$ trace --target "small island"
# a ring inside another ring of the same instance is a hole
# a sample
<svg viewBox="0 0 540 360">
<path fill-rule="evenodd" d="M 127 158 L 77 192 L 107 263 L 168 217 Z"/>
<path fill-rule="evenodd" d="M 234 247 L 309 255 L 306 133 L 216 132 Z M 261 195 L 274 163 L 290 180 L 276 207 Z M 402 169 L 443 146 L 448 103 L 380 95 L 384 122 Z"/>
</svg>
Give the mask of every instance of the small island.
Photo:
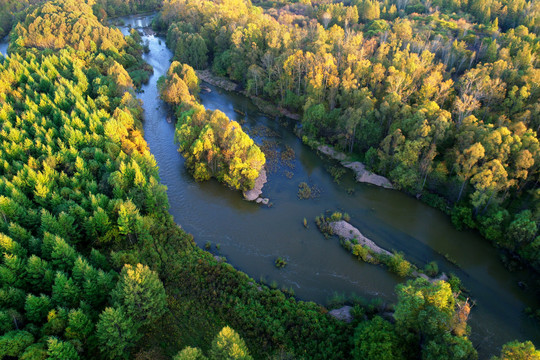
<svg viewBox="0 0 540 360">
<path fill-rule="evenodd" d="M 249 191 L 254 188 L 256 181 L 264 169 L 265 155 L 249 136 L 243 131 L 241 126 L 238 122 L 230 120 L 224 113 L 218 110 L 212 111 L 205 109 L 203 105 L 198 102 L 196 96 L 199 90 L 199 80 L 194 70 L 189 66 L 175 61 L 171 65 L 165 78 L 160 79 L 159 86 L 162 99 L 173 106 L 177 119 L 175 135 L 176 140 L 179 145 L 179 152 L 186 158 L 186 165 L 197 181 L 204 181 L 213 177 L 235 190 Z"/>
<path fill-rule="evenodd" d="M 338 236 L 343 247 L 356 257 L 358 260 L 374 264 L 383 264 L 387 266 L 389 270 L 401 277 L 405 277 L 422 278 L 432 283 L 439 281 L 449 281 L 450 279 L 444 272 L 439 274 L 438 267 L 435 262 L 426 265 L 425 269 L 420 269 L 405 259 L 402 253 L 391 252 L 379 246 L 373 241 L 365 236 L 355 227 L 349 222 L 350 218 L 348 214 L 343 214 L 335 211 L 329 218 L 322 215 L 317 217 L 316 222 L 317 226 L 323 235 L 328 238 L 334 235 Z M 457 277 L 450 282 L 454 285 L 455 290 L 458 291 L 460 286 Z"/>
</svg>

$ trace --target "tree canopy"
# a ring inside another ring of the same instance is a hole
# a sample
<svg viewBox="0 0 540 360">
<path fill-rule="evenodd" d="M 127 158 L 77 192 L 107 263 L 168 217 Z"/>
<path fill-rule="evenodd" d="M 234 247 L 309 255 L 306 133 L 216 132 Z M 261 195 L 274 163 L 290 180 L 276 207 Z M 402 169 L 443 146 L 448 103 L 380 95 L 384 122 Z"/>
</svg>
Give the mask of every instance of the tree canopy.
<svg viewBox="0 0 540 360">
<path fill-rule="evenodd" d="M 253 188 L 255 182 L 266 161 L 264 153 L 244 131 L 239 123 L 231 120 L 222 112 L 218 110 L 212 111 L 207 110 L 196 101 L 198 86 L 198 80 L 196 74 L 189 65 L 173 62 L 166 78 L 160 80 L 160 91 L 162 99 L 176 107 L 177 118 L 175 137 L 179 145 L 179 150 L 186 159 L 186 165 L 192 172 L 195 179 L 199 181 L 209 180 L 213 176 L 233 189 L 248 190 Z"/>
</svg>

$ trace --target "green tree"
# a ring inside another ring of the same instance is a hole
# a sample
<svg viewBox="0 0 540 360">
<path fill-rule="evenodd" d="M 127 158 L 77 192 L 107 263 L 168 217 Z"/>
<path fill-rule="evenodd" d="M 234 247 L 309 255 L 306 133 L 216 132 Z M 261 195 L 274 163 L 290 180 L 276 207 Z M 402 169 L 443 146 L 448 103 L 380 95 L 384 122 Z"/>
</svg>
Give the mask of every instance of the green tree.
<svg viewBox="0 0 540 360">
<path fill-rule="evenodd" d="M 90 318 L 80 309 L 72 309 L 68 315 L 68 325 L 65 330 L 65 338 L 72 340 L 77 340 L 84 344 L 87 340 L 93 331 L 94 326 Z"/>
<path fill-rule="evenodd" d="M 397 287 L 398 301 L 394 315 L 397 333 L 408 343 L 411 348 L 425 359 L 447 358 L 452 359 L 476 359 L 477 355 L 470 341 L 459 330 L 465 327 L 466 316 L 463 320 L 456 313 L 456 302 L 449 283 L 442 281 L 438 281 L 433 284 L 422 278 L 417 278 Z M 453 330 L 460 336 L 452 335 Z"/>
<path fill-rule="evenodd" d="M 43 333 L 47 335 L 57 336 L 61 336 L 64 332 L 65 328 L 67 325 L 68 311 L 64 308 L 59 307 L 50 311 L 47 316 L 47 322 L 42 328 Z"/>
<path fill-rule="evenodd" d="M 438 360 L 442 359 L 457 360 L 474 360 L 478 358 L 477 353 L 472 344 L 466 337 L 453 336 L 448 333 L 441 335 L 427 342 L 423 351 L 423 360 Z"/>
<path fill-rule="evenodd" d="M 47 359 L 54 360 L 76 360 L 80 359 L 79 355 L 77 351 L 74 346 L 70 342 L 62 341 L 54 337 L 52 337 L 47 340 L 47 355 L 48 355 Z"/>
<path fill-rule="evenodd" d="M 111 293 L 113 304 L 124 309 L 126 316 L 130 317 L 140 326 L 145 326 L 150 324 L 161 317 L 166 309 L 166 295 L 162 284 L 156 272 L 152 271 L 147 265 L 138 264 L 134 267 L 126 264 L 121 272 L 120 277 L 115 289 Z"/>
<path fill-rule="evenodd" d="M 197 348 L 193 348 L 188 346 L 181 351 L 173 357 L 173 360 L 207 360 L 207 359 L 204 355 L 201 350 Z"/>
<path fill-rule="evenodd" d="M 46 360 L 47 358 L 47 351 L 46 347 L 44 343 L 37 343 L 27 347 L 23 354 L 20 356 L 20 360 Z"/>
<path fill-rule="evenodd" d="M 531 341 L 521 342 L 516 340 L 503 345 L 500 356 L 491 358 L 494 360 L 540 360 L 540 351 L 535 349 L 534 345 Z"/>
<path fill-rule="evenodd" d="M 18 330 L 7 332 L 7 333 L 0 337 L 0 358 L 8 357 L 12 357 L 16 358 L 23 353 L 24 350 L 34 342 L 34 338 L 32 334 L 26 331 Z"/>
<path fill-rule="evenodd" d="M 79 288 L 75 283 L 71 277 L 62 272 L 57 272 L 54 283 L 52 287 L 52 295 L 51 299 L 53 303 L 59 306 L 64 306 L 73 308 L 78 307 L 79 302 L 80 298 L 81 292 Z"/>
<path fill-rule="evenodd" d="M 455 301 L 449 284 L 443 281 L 439 281 L 433 284 L 422 278 L 418 278 L 397 287 L 398 301 L 394 316 L 396 320 L 396 324 L 400 331 L 408 330 L 429 336 L 433 336 L 444 332 L 451 329 L 451 322 L 454 312 Z"/>
<path fill-rule="evenodd" d="M 63 271 L 69 271 L 72 269 L 77 256 L 75 249 L 68 244 L 63 238 L 56 237 L 53 246 L 51 254 L 51 263 L 54 269 L 57 269 Z"/>
<path fill-rule="evenodd" d="M 54 280 L 54 272 L 49 268 L 49 264 L 44 260 L 35 255 L 32 255 L 27 259 L 25 273 L 26 280 L 29 285 L 37 292 L 43 292 L 49 290 Z"/>
<path fill-rule="evenodd" d="M 42 293 L 39 297 L 28 293 L 25 304 L 25 310 L 27 319 L 32 322 L 38 324 L 45 320 L 47 317 L 48 312 L 52 309 L 51 302 L 50 298 Z"/>
<path fill-rule="evenodd" d="M 355 331 L 354 338 L 354 348 L 352 353 L 353 359 L 364 360 L 395 360 L 405 359 L 404 349 L 400 348 L 400 340 L 394 329 L 393 325 L 379 316 L 375 316 L 371 321 L 364 321 L 359 324 Z"/>
<path fill-rule="evenodd" d="M 514 220 L 510 224 L 507 231 L 507 235 L 509 239 L 511 248 L 519 246 L 533 241 L 538 228 L 537 229 L 537 224 L 533 217 L 531 210 L 524 210 L 515 216 Z"/>
<path fill-rule="evenodd" d="M 131 350 L 133 349 L 140 337 L 137 331 L 139 327 L 131 318 L 127 316 L 121 308 L 114 308 L 108 307 L 100 314 L 98 322 L 96 326 L 96 333 L 100 350 L 105 357 L 109 359 L 129 359 Z"/>
<path fill-rule="evenodd" d="M 246 345 L 237 333 L 231 327 L 225 326 L 213 340 L 210 351 L 210 358 L 214 360 L 252 360 Z"/>
<path fill-rule="evenodd" d="M 90 273 L 89 276 L 84 279 L 83 288 L 83 299 L 89 304 L 94 307 L 101 308 L 106 302 L 111 290 L 115 287 L 115 283 L 113 280 L 114 276 L 112 272 L 107 273 L 102 270 L 98 270 L 100 271 Z"/>
<path fill-rule="evenodd" d="M 207 65 L 207 56 L 208 50 L 204 38 L 199 34 L 179 33 L 176 41 L 175 56 L 180 62 L 188 64 L 192 66 L 196 69 L 204 69 Z"/>
</svg>

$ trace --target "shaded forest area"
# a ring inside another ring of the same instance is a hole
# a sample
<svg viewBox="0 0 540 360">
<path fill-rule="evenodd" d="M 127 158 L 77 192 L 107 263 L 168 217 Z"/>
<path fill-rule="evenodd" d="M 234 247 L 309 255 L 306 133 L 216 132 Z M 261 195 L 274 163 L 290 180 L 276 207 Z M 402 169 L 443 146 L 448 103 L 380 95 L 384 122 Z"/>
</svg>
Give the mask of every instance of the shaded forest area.
<svg viewBox="0 0 540 360">
<path fill-rule="evenodd" d="M 356 359 L 475 359 L 477 354 L 467 336 L 466 315 L 447 282 L 431 283 L 418 279 L 397 287 L 398 300 L 392 322 L 379 316 L 379 307 L 355 305 L 353 323 L 337 322 L 322 305 L 298 301 L 278 290 L 272 290 L 195 246 L 192 237 L 175 224 L 169 212 L 165 187 L 160 184 L 157 167 L 142 135 L 142 109 L 133 89 L 150 73 L 142 58 L 143 47 L 135 30 L 127 37 L 99 22 L 92 10 L 93 1 L 57 0 L 30 7 L 11 33 L 10 57 L 0 57 L 0 250 L 0 358 L 43 359 L 181 359 L 209 357 L 236 359 L 263 358 Z M 538 356 L 533 344 L 512 342 L 503 348 L 500 359 L 516 358 L 515 354 Z M 126 12 L 145 10 L 128 4 L 143 4 L 124 1 Z"/>
</svg>

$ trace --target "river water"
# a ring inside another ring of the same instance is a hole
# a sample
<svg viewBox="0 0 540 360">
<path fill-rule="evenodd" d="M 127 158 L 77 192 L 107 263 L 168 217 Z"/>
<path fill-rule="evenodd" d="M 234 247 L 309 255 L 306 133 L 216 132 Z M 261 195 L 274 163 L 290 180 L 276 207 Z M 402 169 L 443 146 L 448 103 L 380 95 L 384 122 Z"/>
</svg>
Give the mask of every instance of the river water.
<svg viewBox="0 0 540 360">
<path fill-rule="evenodd" d="M 8 36 L 7 36 L 0 40 L 0 54 L 4 54 L 3 55 L 7 54 L 7 49 L 9 45 L 9 40 Z"/>
<path fill-rule="evenodd" d="M 539 307 L 538 299 L 519 288 L 518 281 L 532 282 L 525 274 L 508 272 L 503 266 L 495 249 L 474 232 L 459 232 L 453 228 L 447 216 L 402 193 L 355 182 L 351 172 L 347 172 L 338 185 L 326 169 L 335 164 L 320 157 L 297 138 L 283 120 L 269 118 L 259 113 L 248 98 L 208 86 L 213 91 L 201 93 L 201 102 L 209 109 L 219 109 L 242 124 L 259 145 L 265 141 L 276 150 L 278 160 L 269 172 L 263 195 L 271 199 L 271 208 L 243 200 L 240 192 L 230 190 L 213 180 L 202 183 L 196 183 L 184 167 L 184 161 L 174 142 L 174 122 L 168 122 L 168 108 L 159 98 L 156 85 L 158 78 L 167 72 L 172 56 L 163 38 L 145 34 L 142 39 L 148 43 L 150 51 L 143 58 L 154 67 L 154 74 L 139 96 L 144 103 L 145 117 L 144 130 L 146 139 L 159 167 L 161 180 L 168 188 L 170 211 L 177 223 L 194 236 L 196 242 L 202 247 L 211 242 L 211 252 L 226 257 L 229 262 L 255 279 L 293 290 L 298 298 L 324 304 L 336 293 L 381 299 L 385 302 L 396 302 L 394 287 L 404 281 L 381 267 L 359 262 L 343 249 L 336 239 L 325 239 L 317 230 L 314 218 L 328 210 L 347 212 L 351 217 L 351 223 L 382 247 L 402 251 L 407 259 L 422 267 L 429 261 L 436 260 L 441 270 L 455 273 L 470 292 L 470 296 L 475 302 L 469 321 L 472 331 L 471 337 L 482 359 L 500 352 L 501 345 L 514 339 L 527 340 L 540 344 L 540 331 L 537 323 L 523 314 L 525 307 Z M 122 18 L 126 25 L 120 28 L 127 35 L 128 27 L 141 28 L 149 26 L 151 15 Z M 299 182 L 306 182 L 321 191 L 317 198 L 301 201 L 297 196 Z M 289 162 L 279 161 L 279 154 L 289 147 L 294 150 L 295 158 Z M 276 269 L 274 260 L 281 256 L 289 263 L 284 269 Z M 448 254 L 460 267 L 447 261 L 442 254 Z M 6 44 L 5 40 L 0 45 L 0 51 L 5 52 Z M 305 217 L 310 225 L 307 229 L 302 225 Z"/>
</svg>

